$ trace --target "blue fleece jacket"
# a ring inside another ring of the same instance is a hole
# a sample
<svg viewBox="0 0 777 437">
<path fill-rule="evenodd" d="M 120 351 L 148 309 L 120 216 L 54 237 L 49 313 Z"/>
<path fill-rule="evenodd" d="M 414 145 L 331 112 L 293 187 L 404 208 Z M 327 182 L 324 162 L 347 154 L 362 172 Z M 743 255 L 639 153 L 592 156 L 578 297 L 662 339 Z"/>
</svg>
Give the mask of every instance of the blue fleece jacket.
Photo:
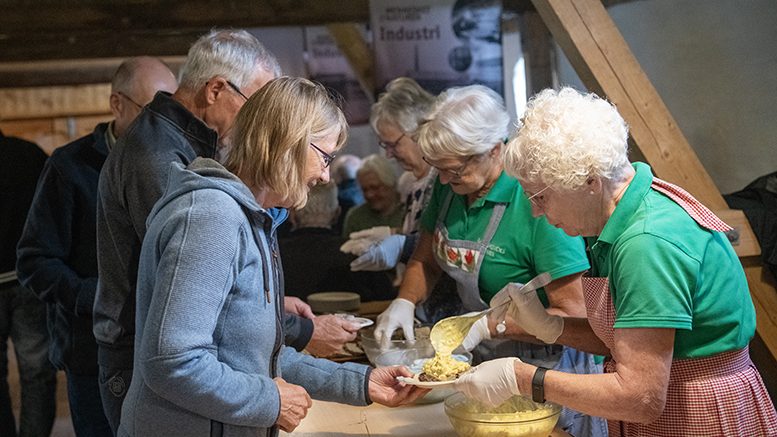
<svg viewBox="0 0 777 437">
<path fill-rule="evenodd" d="M 369 403 L 366 389 L 370 367 L 350 363 L 340 364 L 304 355 L 282 344 L 283 292 L 275 229 L 286 217 L 286 210 L 261 208 L 245 185 L 213 160 L 198 158 L 186 170 L 178 163 L 173 164 L 165 193 L 150 214 L 140 256 L 137 289 L 136 331 L 133 378 L 123 407 L 119 436 L 242 436 L 275 435 L 280 405 L 279 396 L 273 377 L 282 376 L 286 381 L 303 386 L 313 398 L 362 405 Z"/>
</svg>

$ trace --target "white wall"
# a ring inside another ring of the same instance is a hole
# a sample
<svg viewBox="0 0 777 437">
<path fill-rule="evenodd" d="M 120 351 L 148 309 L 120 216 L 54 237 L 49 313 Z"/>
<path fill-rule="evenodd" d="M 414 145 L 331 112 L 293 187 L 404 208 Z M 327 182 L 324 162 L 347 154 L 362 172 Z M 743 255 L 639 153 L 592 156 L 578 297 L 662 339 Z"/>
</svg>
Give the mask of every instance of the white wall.
<svg viewBox="0 0 777 437">
<path fill-rule="evenodd" d="M 617 5 L 608 10 L 633 52 L 707 170 L 723 193 L 737 191 L 757 177 L 777 170 L 777 0 L 643 0 Z M 562 84 L 571 84 L 584 89 L 565 57 L 561 53 L 559 78 Z"/>
</svg>

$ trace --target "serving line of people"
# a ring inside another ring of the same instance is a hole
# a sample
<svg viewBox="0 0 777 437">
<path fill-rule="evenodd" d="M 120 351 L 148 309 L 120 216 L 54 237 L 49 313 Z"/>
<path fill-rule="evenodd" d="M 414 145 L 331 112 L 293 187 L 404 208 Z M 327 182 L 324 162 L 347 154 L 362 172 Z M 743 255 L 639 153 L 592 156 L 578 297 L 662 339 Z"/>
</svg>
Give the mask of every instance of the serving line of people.
<svg viewBox="0 0 777 437">
<path fill-rule="evenodd" d="M 647 164 L 628 162 L 628 127 L 614 106 L 597 96 L 566 88 L 559 91 L 546 90 L 532 98 L 505 153 L 505 169 L 520 180 L 536 216 L 541 216 L 570 235 L 589 236 L 593 277 L 585 279 L 586 318 L 547 312 L 535 295 L 513 295 L 509 312 L 522 329 L 540 339 L 607 356 L 605 374 L 585 375 L 542 369 L 520 358 L 502 358 L 481 364 L 458 381 L 455 388 L 486 403 L 497 404 L 515 394 L 532 394 L 589 414 L 607 418 L 610 436 L 671 436 L 684 435 L 777 436 L 777 414 L 757 370 L 749 358 L 748 345 L 755 332 L 755 314 L 742 266 L 724 232 L 730 228 L 683 189 L 656 178 Z"/>
<path fill-rule="evenodd" d="M 406 337 L 412 339 L 415 307 L 424 301 L 437 279 L 444 271 L 455 280 L 464 311 L 484 310 L 493 296 L 510 283 L 525 283 L 539 273 L 548 272 L 554 280 L 543 290 L 553 314 L 586 317 L 580 277 L 589 267 L 581 237 L 568 237 L 542 218 L 533 218 L 531 207 L 519 182 L 504 173 L 502 150 L 508 134 L 509 117 L 498 94 L 484 86 L 474 85 L 444 90 L 414 135 L 424 158 L 438 173 L 428 205 L 422 214 L 419 241 L 408 264 L 398 296 L 378 318 L 375 333 L 379 340 L 388 340 L 396 329 L 402 329 Z M 472 350 L 477 362 L 505 356 L 517 356 L 529 362 L 573 372 L 601 373 L 601 366 L 596 364 L 593 356 L 568 347 L 539 345 L 517 340 L 535 340 L 508 319 L 499 329 L 494 321 L 483 318 L 474 325 L 465 342 L 465 347 Z M 561 417 L 561 427 L 575 435 L 606 435 L 605 425 L 601 419 L 566 410 Z"/>
</svg>

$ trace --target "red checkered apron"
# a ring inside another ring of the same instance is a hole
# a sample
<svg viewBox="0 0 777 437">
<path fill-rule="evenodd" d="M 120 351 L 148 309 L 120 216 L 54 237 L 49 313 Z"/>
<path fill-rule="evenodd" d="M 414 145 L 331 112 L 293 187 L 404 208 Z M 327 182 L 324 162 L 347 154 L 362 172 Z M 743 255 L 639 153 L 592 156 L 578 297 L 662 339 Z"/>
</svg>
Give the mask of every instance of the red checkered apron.
<svg viewBox="0 0 777 437">
<path fill-rule="evenodd" d="M 609 436 L 614 437 L 651 436 L 777 436 L 777 414 L 760 376 L 750 359 L 748 348 L 697 359 L 673 360 L 671 368 L 664 411 L 657 421 L 647 425 L 617 421 L 608 421 Z M 595 334 L 612 350 L 613 345 L 615 314 L 607 278 L 583 278 L 583 285 L 589 322 Z M 685 209 L 697 223 L 706 228 L 721 231 L 731 229 L 708 209 L 682 189 L 654 177 L 653 188 L 669 197 Z M 605 372 L 612 373 L 616 371 L 616 363 L 610 359 L 605 362 Z"/>
</svg>

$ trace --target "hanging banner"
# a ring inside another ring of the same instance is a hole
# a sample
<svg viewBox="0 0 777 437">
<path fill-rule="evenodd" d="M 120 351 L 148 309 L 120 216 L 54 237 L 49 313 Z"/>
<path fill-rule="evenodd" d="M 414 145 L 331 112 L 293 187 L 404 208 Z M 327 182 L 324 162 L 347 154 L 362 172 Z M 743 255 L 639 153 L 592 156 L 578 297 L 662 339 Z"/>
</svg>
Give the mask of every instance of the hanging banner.
<svg viewBox="0 0 777 437">
<path fill-rule="evenodd" d="M 305 27 L 306 59 L 310 79 L 314 80 L 335 91 L 343 98 L 343 109 L 348 122 L 353 125 L 368 123 L 370 104 L 369 99 L 364 93 L 349 63 L 338 47 L 326 27 L 322 26 Z M 364 33 L 366 37 L 366 27 Z"/>
<path fill-rule="evenodd" d="M 502 94 L 503 87 L 501 31 L 501 0 L 370 0 L 370 12 L 375 60 L 376 85 L 380 91 L 392 79 L 402 76 L 412 77 L 426 89 L 435 94 L 449 87 L 474 84 L 483 84 Z"/>
</svg>

